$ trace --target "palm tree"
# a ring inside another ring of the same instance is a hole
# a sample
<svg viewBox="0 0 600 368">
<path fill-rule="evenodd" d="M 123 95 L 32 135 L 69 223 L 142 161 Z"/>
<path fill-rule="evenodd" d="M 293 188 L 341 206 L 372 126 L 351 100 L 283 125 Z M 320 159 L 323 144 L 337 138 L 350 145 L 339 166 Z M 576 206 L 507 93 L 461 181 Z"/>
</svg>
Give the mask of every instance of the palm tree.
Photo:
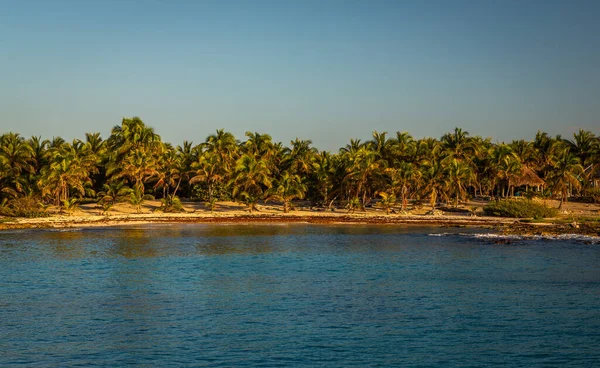
<svg viewBox="0 0 600 368">
<path fill-rule="evenodd" d="M 243 144 L 243 150 L 246 154 L 264 157 L 265 159 L 269 159 L 269 155 L 273 153 L 273 144 L 271 136 L 267 134 L 261 134 L 257 132 L 254 133 L 250 132 L 246 132 L 245 134 L 248 138 Z"/>
<path fill-rule="evenodd" d="M 61 147 L 62 145 L 66 143 L 66 141 L 61 137 L 53 137 L 49 144 L 49 149 L 57 149 Z"/>
<path fill-rule="evenodd" d="M 419 178 L 421 174 L 416 168 L 414 164 L 407 162 L 401 162 L 393 168 L 386 169 L 385 171 L 390 176 L 391 182 L 390 186 L 393 194 L 400 193 L 401 197 L 401 210 L 405 212 L 407 204 L 407 198 L 410 188 L 413 187 L 415 180 Z"/>
<path fill-rule="evenodd" d="M 364 147 L 366 145 L 362 143 L 360 139 L 350 139 L 350 143 L 348 144 L 344 147 L 340 149 L 340 152 L 345 153 L 356 153 L 359 149 Z"/>
<path fill-rule="evenodd" d="M 429 195 L 431 208 L 434 210 L 438 197 L 447 198 L 446 191 L 449 184 L 448 180 L 448 176 L 444 168 L 439 160 L 433 161 L 425 161 L 422 165 L 422 176 L 424 184 L 422 191 L 428 195 Z"/>
<path fill-rule="evenodd" d="M 55 204 L 59 205 L 62 201 L 70 199 L 71 191 L 82 196 L 86 195 L 86 185 L 91 185 L 90 172 L 93 168 L 90 161 L 80 155 L 76 148 L 69 144 L 63 144 L 60 148 L 51 150 L 51 156 L 49 165 L 42 170 L 41 176 L 38 185 L 41 189 L 43 195 L 48 195 L 53 198 Z"/>
<path fill-rule="evenodd" d="M 33 164 L 33 151 L 30 145 L 19 134 L 13 133 L 8 133 L 0 136 L 0 161 L 2 164 L 2 177 L 3 192 L 12 194 L 13 197 L 19 193 L 23 193 L 25 188 L 28 184 L 27 180 L 27 176 L 35 171 Z"/>
<path fill-rule="evenodd" d="M 99 156 L 105 153 L 106 149 L 106 142 L 101 137 L 100 133 L 96 132 L 97 133 L 85 133 L 86 139 L 86 144 L 91 152 L 96 155 Z"/>
<path fill-rule="evenodd" d="M 124 158 L 122 162 L 119 166 L 110 166 L 107 173 L 110 175 L 113 174 L 112 178 L 114 179 L 127 178 L 133 185 L 135 190 L 139 191 L 143 197 L 144 191 L 144 184 L 149 178 L 157 174 L 157 163 L 155 158 L 146 148 L 136 148 L 128 153 Z"/>
<path fill-rule="evenodd" d="M 469 133 L 459 128 L 455 128 L 454 133 L 450 133 L 443 135 L 440 141 L 443 154 L 447 160 L 455 159 L 466 162 L 471 162 L 471 159 L 477 154 L 477 146 L 476 142 L 473 138 L 469 137 Z"/>
<path fill-rule="evenodd" d="M 396 197 L 393 193 L 379 192 L 378 191 L 378 195 L 381 197 L 381 201 L 379 202 L 379 206 L 383 208 L 386 212 L 387 215 L 389 215 L 391 210 L 396 203 Z"/>
<path fill-rule="evenodd" d="M 220 129 L 207 137 L 203 145 L 204 151 L 219 156 L 218 164 L 221 166 L 220 170 L 225 173 L 230 173 L 234 166 L 238 156 L 237 151 L 238 150 L 236 138 L 230 133 Z"/>
<path fill-rule="evenodd" d="M 535 148 L 531 142 L 523 140 L 513 140 L 509 145 L 512 151 L 520 160 L 523 164 L 529 167 L 535 167 L 536 162 L 537 158 L 537 153 Z"/>
<path fill-rule="evenodd" d="M 100 202 L 107 202 L 113 205 L 126 199 L 126 197 L 130 195 L 132 191 L 132 189 L 126 186 L 124 181 L 118 181 L 112 180 L 103 185 L 103 190 L 97 194 L 101 197 Z"/>
<path fill-rule="evenodd" d="M 142 205 L 146 199 L 152 199 L 152 196 L 147 195 L 142 191 L 140 187 L 135 187 L 130 193 L 130 203 L 135 207 L 136 211 L 138 214 L 142 212 Z"/>
<path fill-rule="evenodd" d="M 258 200 L 264 192 L 265 188 L 269 188 L 272 186 L 271 182 L 270 171 L 268 168 L 268 163 L 263 159 L 257 159 L 254 155 L 244 154 L 237 160 L 233 178 L 231 182 L 233 189 L 232 193 L 233 197 L 248 205 L 250 212 L 257 208 L 256 205 Z"/>
<path fill-rule="evenodd" d="M 414 162 L 431 161 L 440 159 L 441 146 L 440 141 L 430 137 L 426 137 L 415 142 L 416 148 L 415 157 Z"/>
<path fill-rule="evenodd" d="M 283 208 L 285 214 L 290 211 L 290 204 L 293 199 L 303 199 L 308 187 L 303 182 L 298 174 L 290 174 L 287 170 L 276 183 L 276 185 L 271 188 L 266 192 L 267 196 L 267 200 L 274 200 L 283 202 Z"/>
<path fill-rule="evenodd" d="M 579 180 L 579 176 L 584 170 L 580 163 L 580 159 L 567 148 L 565 148 L 558 153 L 557 158 L 549 175 L 550 182 L 553 189 L 559 191 L 561 195 L 561 198 L 558 209 L 562 208 L 563 203 L 568 200 L 569 188 L 570 187 L 578 189 L 582 186 Z"/>
<path fill-rule="evenodd" d="M 377 153 L 365 147 L 362 147 L 353 153 L 348 153 L 349 165 L 347 171 L 346 179 L 354 183 L 355 188 L 353 197 L 362 198 L 362 207 L 364 208 L 369 197 L 369 188 L 368 183 L 374 181 L 376 176 L 382 173 L 385 168 L 385 162 L 378 157 Z"/>
<path fill-rule="evenodd" d="M 556 158 L 556 154 L 559 150 L 562 142 L 557 139 L 551 137 L 545 132 L 538 131 L 532 144 L 536 152 L 537 159 L 536 160 L 536 168 L 539 174 L 541 172 L 544 179 L 548 179 L 548 173 L 554 165 Z"/>
<path fill-rule="evenodd" d="M 208 202 L 212 202 L 214 198 L 214 192 L 218 183 L 222 182 L 226 174 L 224 167 L 220 163 L 220 156 L 217 154 L 210 151 L 206 151 L 199 157 L 197 161 L 192 163 L 192 176 L 189 182 L 191 184 L 195 184 L 201 182 L 205 182 L 208 189 Z"/>
<path fill-rule="evenodd" d="M 393 142 L 393 149 L 395 153 L 396 159 L 400 161 L 412 161 L 415 159 L 416 149 L 417 148 L 416 143 L 413 138 L 409 133 L 405 132 L 396 132 L 396 137 Z"/>
<path fill-rule="evenodd" d="M 566 142 L 570 149 L 570 151 L 578 157 L 584 169 L 581 175 L 582 183 L 585 190 L 591 189 L 592 179 L 597 170 L 600 165 L 600 139 L 590 132 L 581 130 L 579 132 L 574 134 L 574 140 Z"/>
<path fill-rule="evenodd" d="M 369 149 L 377 153 L 378 157 L 383 160 L 388 164 L 391 163 L 393 157 L 393 153 L 395 149 L 395 144 L 394 140 L 386 138 L 387 132 L 380 133 L 374 130 L 372 134 L 373 139 L 367 143 Z"/>
<path fill-rule="evenodd" d="M 107 141 L 107 146 L 110 157 L 107 167 L 107 174 L 115 179 L 126 177 L 130 180 L 144 193 L 144 185 L 146 180 L 156 173 L 158 157 L 162 152 L 164 148 L 159 135 L 155 133 L 153 128 L 146 126 L 141 119 L 137 117 L 131 118 L 123 118 L 121 125 L 114 126 Z"/>
<path fill-rule="evenodd" d="M 198 155 L 198 151 L 195 150 L 191 141 L 184 140 L 182 145 L 176 148 L 178 156 L 180 157 L 179 170 L 181 174 L 181 178 L 184 179 L 181 183 L 181 189 L 182 197 L 191 198 L 191 188 L 189 184 L 190 175 L 192 172 L 192 165 L 197 159 Z"/>
<path fill-rule="evenodd" d="M 466 191 L 467 185 L 473 178 L 473 171 L 469 165 L 455 158 L 451 160 L 447 168 L 449 188 L 452 194 L 454 192 L 454 207 L 458 206 L 459 199 L 463 201 L 466 199 Z"/>
<path fill-rule="evenodd" d="M 48 149 L 50 142 L 49 140 L 44 140 L 38 136 L 33 136 L 28 140 L 28 144 L 31 148 L 31 154 L 33 169 L 33 174 L 38 175 L 44 166 L 46 166 L 48 162 Z"/>
<path fill-rule="evenodd" d="M 154 129 L 145 125 L 139 117 L 135 117 L 131 118 L 123 118 L 121 125 L 114 126 L 108 141 L 108 145 L 113 152 L 116 153 L 116 158 L 123 158 L 129 151 L 141 148 L 149 148 L 154 146 L 160 142 L 160 136 L 154 132 Z"/>
<path fill-rule="evenodd" d="M 206 202 L 205 203 L 205 207 L 210 209 L 211 213 L 212 214 L 217 207 L 218 203 L 216 202 L 218 202 L 216 198 L 213 198 Z"/>
<path fill-rule="evenodd" d="M 292 147 L 288 155 L 287 160 L 288 164 L 286 165 L 292 172 L 306 176 L 310 173 L 312 166 L 312 160 L 317 151 L 315 148 L 311 147 L 312 141 L 308 140 L 300 140 L 297 138 L 291 142 Z"/>
<path fill-rule="evenodd" d="M 329 197 L 333 187 L 334 174 L 333 170 L 332 157 L 330 153 L 326 151 L 317 154 L 313 157 L 312 168 L 316 182 L 317 190 L 322 198 L 325 205 L 329 202 Z"/>
<path fill-rule="evenodd" d="M 472 158 L 471 165 L 473 172 L 472 186 L 476 197 L 479 190 L 479 195 L 483 195 L 485 187 L 486 193 L 490 193 L 493 189 L 492 187 L 491 170 L 492 166 L 490 161 L 488 158 L 491 151 L 494 146 L 491 142 L 491 138 L 483 139 L 479 137 L 474 137 L 477 153 L 475 157 Z"/>
<path fill-rule="evenodd" d="M 491 187 L 493 198 L 493 192 L 498 183 L 499 180 L 504 180 L 508 183 L 511 177 L 519 173 L 521 169 L 521 163 L 519 157 L 513 151 L 509 145 L 503 144 L 499 144 L 490 149 L 488 155 L 489 164 L 487 167 L 488 173 L 491 179 L 492 186 Z M 502 196 L 505 197 L 504 187 L 502 185 Z"/>
<path fill-rule="evenodd" d="M 184 167 L 183 156 L 176 150 L 171 147 L 165 147 L 165 148 L 157 163 L 156 175 L 157 181 L 153 187 L 163 189 L 163 198 L 168 206 L 173 204 L 182 181 L 188 175 L 188 169 Z M 171 192 L 171 187 L 174 190 Z"/>
<path fill-rule="evenodd" d="M 504 179 L 508 186 L 506 193 L 503 192 L 503 197 L 506 197 L 507 195 L 514 196 L 514 186 L 510 184 L 513 180 L 513 178 L 520 174 L 523 166 L 518 159 L 510 158 L 509 160 L 503 161 L 499 167 L 497 175 L 500 179 Z"/>
</svg>

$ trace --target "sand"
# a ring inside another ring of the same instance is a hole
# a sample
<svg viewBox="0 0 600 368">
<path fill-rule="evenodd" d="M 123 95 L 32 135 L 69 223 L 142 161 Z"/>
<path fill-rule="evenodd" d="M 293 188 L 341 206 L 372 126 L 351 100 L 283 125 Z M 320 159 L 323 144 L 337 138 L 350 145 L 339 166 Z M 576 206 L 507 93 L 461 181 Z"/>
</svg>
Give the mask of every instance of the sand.
<svg viewBox="0 0 600 368">
<path fill-rule="evenodd" d="M 551 222 L 533 223 L 524 223 L 516 219 L 483 216 L 481 208 L 488 202 L 482 201 L 472 201 L 460 207 L 464 212 L 446 211 L 439 211 L 434 215 L 428 214 L 429 207 L 413 208 L 406 212 L 387 215 L 384 210 L 377 208 L 369 208 L 363 212 L 349 213 L 344 209 L 329 210 L 312 207 L 307 203 L 288 213 L 283 213 L 282 206 L 274 204 L 258 205 L 259 210 L 250 213 L 244 205 L 232 202 L 220 202 L 213 213 L 201 202 L 183 202 L 185 213 L 164 213 L 159 210 L 160 201 L 148 201 L 143 204 L 142 213 L 137 213 L 134 207 L 126 203 L 116 204 L 108 213 L 104 213 L 98 204 L 84 204 L 71 213 L 60 213 L 57 208 L 50 208 L 51 217 L 41 218 L 3 218 L 0 222 L 0 229 L 55 228 L 107 226 L 158 223 L 245 223 L 249 222 L 276 223 L 286 222 L 331 224 L 338 223 L 395 224 L 417 224 L 437 226 L 463 226 L 492 227 L 512 232 L 517 231 L 534 233 L 543 227 L 544 231 L 563 232 L 584 232 L 595 234 L 595 228 L 591 229 L 568 226 L 567 219 L 578 217 L 600 218 L 600 205 L 569 202 L 563 206 L 563 210 L 558 221 L 560 226 Z M 558 201 L 547 200 L 546 204 L 557 207 Z"/>
</svg>

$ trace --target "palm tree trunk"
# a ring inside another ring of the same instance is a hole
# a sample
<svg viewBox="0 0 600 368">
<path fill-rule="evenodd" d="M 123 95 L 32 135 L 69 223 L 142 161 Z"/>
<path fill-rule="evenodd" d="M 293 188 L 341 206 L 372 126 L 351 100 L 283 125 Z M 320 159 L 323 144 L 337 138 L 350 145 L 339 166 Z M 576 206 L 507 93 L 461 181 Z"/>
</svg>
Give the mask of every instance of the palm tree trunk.
<svg viewBox="0 0 600 368">
<path fill-rule="evenodd" d="M 176 193 L 179 188 L 182 178 L 181 175 L 176 186 L 172 195 L 172 199 L 174 199 L 176 195 Z"/>
<path fill-rule="evenodd" d="M 331 209 L 334 201 L 337 199 L 337 196 L 335 197 L 329 202 L 328 209 Z"/>
<path fill-rule="evenodd" d="M 212 204 L 213 198 L 213 184 L 210 180 L 208 183 L 208 188 L 209 202 L 211 202 Z"/>
</svg>

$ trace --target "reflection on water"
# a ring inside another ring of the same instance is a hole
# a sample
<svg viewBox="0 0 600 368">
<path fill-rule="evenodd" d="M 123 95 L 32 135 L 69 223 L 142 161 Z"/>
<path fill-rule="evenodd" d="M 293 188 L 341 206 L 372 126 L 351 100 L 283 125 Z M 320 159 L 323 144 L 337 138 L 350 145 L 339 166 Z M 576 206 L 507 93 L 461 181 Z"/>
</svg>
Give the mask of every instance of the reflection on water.
<svg viewBox="0 0 600 368">
<path fill-rule="evenodd" d="M 510 245 L 497 245 L 477 237 L 466 235 L 427 236 L 436 229 L 392 226 L 320 226 L 286 225 L 169 225 L 65 231 L 19 231 L 0 233 L 0 366 L 144 365 L 221 366 L 475 366 L 498 365 L 533 366 L 599 366 L 600 320 L 600 248 L 569 239 L 553 241 L 526 240 Z"/>
</svg>

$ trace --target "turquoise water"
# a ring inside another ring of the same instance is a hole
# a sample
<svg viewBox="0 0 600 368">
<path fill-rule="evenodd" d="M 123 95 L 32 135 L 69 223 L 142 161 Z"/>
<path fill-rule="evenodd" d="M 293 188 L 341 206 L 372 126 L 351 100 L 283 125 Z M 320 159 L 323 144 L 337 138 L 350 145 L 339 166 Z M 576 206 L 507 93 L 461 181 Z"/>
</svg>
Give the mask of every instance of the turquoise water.
<svg viewBox="0 0 600 368">
<path fill-rule="evenodd" d="M 573 239 L 550 240 L 544 239 L 517 240 L 503 246 L 477 234 L 452 231 L 441 236 L 431 236 L 440 229 L 383 226 L 241 225 L 162 225 L 149 227 L 92 229 L 75 231 L 21 231 L 0 233 L 0 366 L 146 366 L 244 366 L 251 367 L 304 366 L 308 367 L 391 366 L 420 367 L 545 366 L 600 367 L 600 245 Z"/>
</svg>

